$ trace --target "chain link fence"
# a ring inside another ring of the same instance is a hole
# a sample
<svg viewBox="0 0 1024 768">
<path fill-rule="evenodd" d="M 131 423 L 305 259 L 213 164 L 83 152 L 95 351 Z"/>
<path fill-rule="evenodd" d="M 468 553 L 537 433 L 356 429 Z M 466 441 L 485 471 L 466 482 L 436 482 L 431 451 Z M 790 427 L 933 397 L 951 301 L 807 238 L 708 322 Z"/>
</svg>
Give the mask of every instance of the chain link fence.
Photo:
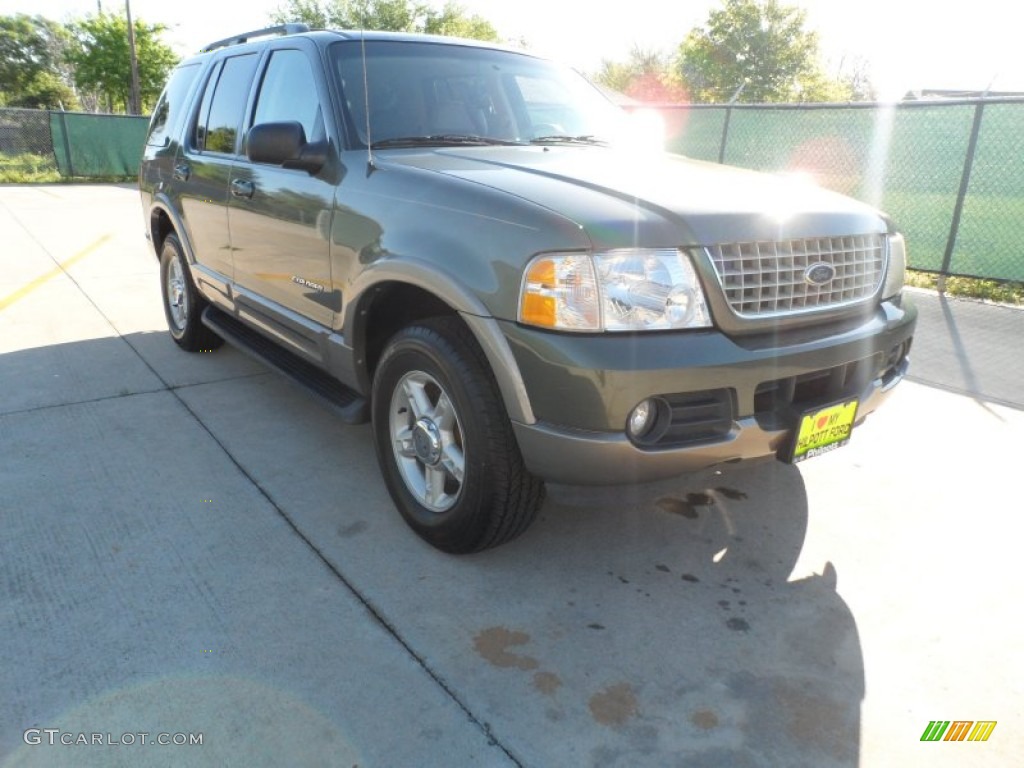
<svg viewBox="0 0 1024 768">
<path fill-rule="evenodd" d="M 887 212 L 906 235 L 912 268 L 941 274 L 1024 282 L 1024 116 L 1024 98 L 874 104 L 824 105 L 695 105 L 659 108 L 669 130 L 668 150 L 695 158 L 771 172 L 804 173 L 821 185 L 867 202 Z"/>
<path fill-rule="evenodd" d="M 820 184 L 886 210 L 907 237 L 911 266 L 924 272 L 1024 282 L 1024 107 L 1024 98 L 878 104 L 820 105 L 696 105 L 659 107 L 669 130 L 669 150 L 695 158 L 773 172 L 796 172 L 810 175 Z M 51 181 L 74 177 L 99 178 L 135 176 L 149 118 L 0 108 L 0 181 Z"/>
<path fill-rule="evenodd" d="M 78 113 L 55 111 L 0 108 L 0 182 L 33 182 L 58 181 L 64 178 L 104 179 L 132 177 L 137 173 L 149 117 Z"/>
<path fill-rule="evenodd" d="M 60 179 L 53 148 L 49 116 L 47 111 L 21 109 L 0 109 L 0 182 L 19 181 L 52 181 Z"/>
</svg>

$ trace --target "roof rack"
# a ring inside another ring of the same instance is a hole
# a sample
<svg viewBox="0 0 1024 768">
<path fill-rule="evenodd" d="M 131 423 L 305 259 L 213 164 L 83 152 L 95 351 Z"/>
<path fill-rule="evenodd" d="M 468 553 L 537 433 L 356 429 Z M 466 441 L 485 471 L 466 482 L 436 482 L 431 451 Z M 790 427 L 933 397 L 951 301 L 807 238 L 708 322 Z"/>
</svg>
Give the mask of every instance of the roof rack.
<svg viewBox="0 0 1024 768">
<path fill-rule="evenodd" d="M 285 24 L 244 33 L 211 43 L 203 48 L 200 52 L 209 52 L 221 48 L 245 43 L 254 38 L 275 35 L 285 35 L 303 33 L 311 30 L 305 23 L 288 23 Z"/>
</svg>

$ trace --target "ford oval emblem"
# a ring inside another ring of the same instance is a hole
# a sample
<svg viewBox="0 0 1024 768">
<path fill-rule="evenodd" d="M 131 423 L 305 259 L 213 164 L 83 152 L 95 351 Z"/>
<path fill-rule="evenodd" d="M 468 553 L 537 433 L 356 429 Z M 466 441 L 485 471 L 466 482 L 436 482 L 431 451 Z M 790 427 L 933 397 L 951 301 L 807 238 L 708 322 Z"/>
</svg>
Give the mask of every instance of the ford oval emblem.
<svg viewBox="0 0 1024 768">
<path fill-rule="evenodd" d="M 829 282 L 835 277 L 836 271 L 833 265 L 823 262 L 819 262 L 809 266 L 805 269 L 803 274 L 805 282 L 813 286 L 819 287 L 823 286 Z"/>
</svg>

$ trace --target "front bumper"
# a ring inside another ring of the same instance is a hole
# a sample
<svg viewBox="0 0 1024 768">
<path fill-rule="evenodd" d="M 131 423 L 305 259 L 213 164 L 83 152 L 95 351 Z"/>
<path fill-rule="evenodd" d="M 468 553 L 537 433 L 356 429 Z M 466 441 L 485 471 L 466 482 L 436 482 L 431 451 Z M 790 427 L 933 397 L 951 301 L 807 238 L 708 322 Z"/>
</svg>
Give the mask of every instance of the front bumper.
<svg viewBox="0 0 1024 768">
<path fill-rule="evenodd" d="M 885 302 L 868 316 L 833 327 L 825 335 L 819 327 L 736 341 L 716 332 L 587 337 L 545 333 L 514 326 L 504 328 L 538 420 L 534 424 L 512 423 L 525 463 L 532 473 L 551 482 L 592 485 L 631 483 L 662 479 L 722 463 L 775 455 L 786 447 L 791 437 L 794 412 L 849 396 L 859 398 L 858 424 L 879 406 L 905 374 L 909 364 L 907 354 L 916 321 L 916 310 L 905 300 L 900 304 Z M 719 433 L 665 446 L 636 444 L 624 432 L 630 410 L 646 397 L 701 391 L 724 392 L 730 414 Z M 777 402 L 778 391 L 788 391 L 788 401 Z"/>
</svg>

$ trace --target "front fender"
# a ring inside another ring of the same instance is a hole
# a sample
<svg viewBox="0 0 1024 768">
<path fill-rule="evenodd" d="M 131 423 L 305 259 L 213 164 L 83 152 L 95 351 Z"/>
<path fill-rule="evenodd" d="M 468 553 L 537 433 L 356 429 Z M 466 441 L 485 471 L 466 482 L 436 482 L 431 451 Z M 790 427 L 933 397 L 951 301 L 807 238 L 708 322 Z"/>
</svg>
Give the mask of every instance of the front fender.
<svg viewBox="0 0 1024 768">
<path fill-rule="evenodd" d="M 410 259 L 381 260 L 367 269 L 353 282 L 351 295 L 362 298 L 372 295 L 377 285 L 398 283 L 410 285 L 431 294 L 458 313 L 472 333 L 483 351 L 493 372 L 509 416 L 513 421 L 528 424 L 536 422 L 523 379 L 508 342 L 498 323 L 478 298 L 465 286 L 451 275 L 439 271 L 435 265 L 422 260 Z M 363 301 L 355 300 L 346 305 L 344 328 L 348 338 L 354 341 L 365 337 Z"/>
</svg>

